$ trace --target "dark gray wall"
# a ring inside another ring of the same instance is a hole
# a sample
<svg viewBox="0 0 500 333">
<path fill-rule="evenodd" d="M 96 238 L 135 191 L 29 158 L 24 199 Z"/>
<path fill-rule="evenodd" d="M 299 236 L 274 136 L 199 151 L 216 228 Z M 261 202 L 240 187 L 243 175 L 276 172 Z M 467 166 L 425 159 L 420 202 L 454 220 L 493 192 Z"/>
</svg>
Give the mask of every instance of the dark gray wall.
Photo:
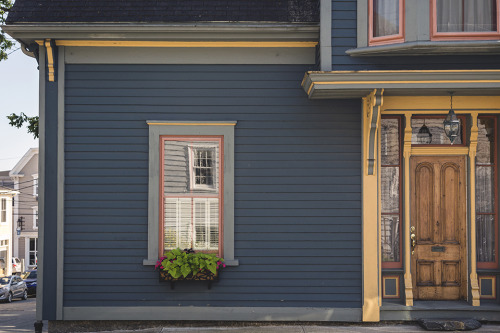
<svg viewBox="0 0 500 333">
<path fill-rule="evenodd" d="M 361 307 L 361 297 L 360 100 L 309 101 L 299 84 L 308 66 L 276 65 L 66 65 L 66 145 L 64 306 L 175 306 L 179 305 L 254 306 Z M 209 291 L 203 283 L 177 283 L 175 291 L 158 281 L 158 273 L 141 264 L 147 255 L 148 134 L 147 120 L 238 120 L 235 135 L 235 255 L 241 266 L 225 268 L 220 281 Z"/>
<path fill-rule="evenodd" d="M 56 275 L 57 267 L 57 211 L 58 207 L 57 202 L 57 174 L 58 168 L 57 164 L 58 120 L 58 82 L 53 82 L 45 81 L 45 156 L 44 160 L 45 164 L 43 167 L 45 171 L 43 175 L 45 187 L 44 190 L 44 225 L 43 229 L 44 235 L 43 261 L 41 262 L 45 278 L 43 280 L 43 320 L 56 320 L 56 289 L 58 284 Z"/>
<path fill-rule="evenodd" d="M 332 60 L 333 70 L 372 70 L 395 69 L 393 70 L 418 69 L 500 69 L 499 55 L 461 55 L 455 56 L 446 55 L 438 56 L 389 56 L 367 57 L 354 57 L 350 56 L 345 53 L 348 49 L 356 48 L 357 44 L 357 0 L 332 0 Z"/>
</svg>

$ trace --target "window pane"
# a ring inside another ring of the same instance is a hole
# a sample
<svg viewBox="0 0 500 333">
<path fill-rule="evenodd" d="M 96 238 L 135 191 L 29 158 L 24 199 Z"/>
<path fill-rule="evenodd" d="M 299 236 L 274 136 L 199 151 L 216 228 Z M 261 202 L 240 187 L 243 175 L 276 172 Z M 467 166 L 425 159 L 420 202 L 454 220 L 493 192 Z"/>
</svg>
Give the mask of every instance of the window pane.
<svg viewBox="0 0 500 333">
<path fill-rule="evenodd" d="M 476 166 L 476 213 L 495 213 L 495 202 L 494 204 L 495 196 L 494 171 L 493 167 L 485 166 Z"/>
<path fill-rule="evenodd" d="M 377 37 L 395 35 L 399 34 L 399 0 L 373 0 L 373 36 Z"/>
<path fill-rule="evenodd" d="M 496 0 L 436 0 L 436 6 L 437 32 L 487 32 L 496 31 Z"/>
<path fill-rule="evenodd" d="M 476 218 L 476 228 L 477 250 L 477 258 L 478 262 L 494 262 L 496 257 L 495 244 L 495 219 L 494 215 L 478 215 Z"/>
<path fill-rule="evenodd" d="M 381 167 L 381 192 L 382 196 L 381 200 L 382 204 L 382 213 L 399 213 L 399 167 Z"/>
<path fill-rule="evenodd" d="M 399 123 L 398 119 L 384 119 L 384 117 L 381 121 L 381 165 L 399 165 L 400 148 L 399 145 Z"/>
<path fill-rule="evenodd" d="M 494 164 L 495 148 L 495 122 L 493 118 L 478 118 L 478 139 L 476 161 L 477 164 Z"/>
<path fill-rule="evenodd" d="M 382 262 L 400 262 L 400 256 L 399 249 L 400 245 L 399 238 L 400 240 L 399 231 L 399 215 L 382 215 L 381 219 L 382 247 Z"/>
<path fill-rule="evenodd" d="M 217 173 L 219 166 L 219 150 L 218 143 L 202 141 L 185 141 L 166 140 L 164 144 L 164 190 L 166 195 L 205 193 L 218 194 L 218 190 L 219 186 L 217 178 Z"/>
<path fill-rule="evenodd" d="M 438 144 L 445 145 L 450 145 L 450 139 L 445 135 L 443 123 L 444 118 L 439 118 L 412 118 L 411 122 L 412 130 L 412 144 L 416 145 L 421 144 L 430 144 L 434 145 Z M 419 139 L 418 134 L 421 130 L 424 124 L 424 122 L 431 135 L 430 143 L 426 143 Z M 462 134 L 459 132 L 459 136 L 455 139 L 454 144 L 462 144 Z M 462 124 L 462 119 L 459 119 Z"/>
</svg>

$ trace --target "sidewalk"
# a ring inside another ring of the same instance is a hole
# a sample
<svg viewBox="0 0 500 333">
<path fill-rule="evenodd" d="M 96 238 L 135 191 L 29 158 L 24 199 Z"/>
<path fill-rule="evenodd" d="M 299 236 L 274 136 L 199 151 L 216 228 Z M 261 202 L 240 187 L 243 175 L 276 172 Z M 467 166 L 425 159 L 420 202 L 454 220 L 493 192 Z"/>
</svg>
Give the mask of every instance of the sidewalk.
<svg viewBox="0 0 500 333">
<path fill-rule="evenodd" d="M 257 326 L 235 327 L 163 327 L 139 330 L 116 331 L 98 332 L 105 333 L 111 332 L 116 333 L 189 333 L 193 332 L 204 333 L 215 333 L 219 332 L 230 333 L 328 333 L 332 332 L 339 333 L 368 332 L 386 332 L 390 333 L 401 332 L 409 333 L 418 332 L 428 332 L 416 324 L 396 324 L 394 325 L 362 325 L 346 326 L 342 325 L 336 326 L 303 326 L 299 325 L 289 326 Z M 497 333 L 500 332 L 500 325 L 485 324 L 480 328 L 471 332 L 493 332 Z"/>
</svg>

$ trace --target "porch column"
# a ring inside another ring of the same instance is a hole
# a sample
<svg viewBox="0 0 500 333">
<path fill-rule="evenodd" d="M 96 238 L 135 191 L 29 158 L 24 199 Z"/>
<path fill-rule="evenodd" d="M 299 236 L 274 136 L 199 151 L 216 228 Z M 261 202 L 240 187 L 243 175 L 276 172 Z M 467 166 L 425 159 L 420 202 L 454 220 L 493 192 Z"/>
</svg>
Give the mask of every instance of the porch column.
<svg viewBox="0 0 500 333">
<path fill-rule="evenodd" d="M 380 266 L 380 259 L 379 206 L 378 189 L 379 177 L 377 155 L 378 157 L 378 143 L 382 97 L 383 90 L 373 90 L 373 92 L 363 99 L 363 110 L 362 114 L 363 120 L 363 155 L 362 159 L 363 169 L 362 185 L 363 229 L 362 245 L 363 249 L 363 295 L 362 320 L 369 322 L 376 322 L 380 321 Z"/>
<path fill-rule="evenodd" d="M 477 149 L 478 131 L 477 121 L 478 113 L 476 112 L 471 114 L 472 122 L 470 138 L 469 153 L 469 170 L 470 179 L 469 183 L 470 185 L 469 189 L 470 211 L 470 253 L 470 287 L 472 298 L 470 301 L 472 306 L 480 306 L 480 296 L 477 273 L 477 267 L 476 260 L 477 262 L 476 247 L 476 229 L 475 184 L 475 161 Z"/>
<path fill-rule="evenodd" d="M 410 178 L 410 167 L 411 145 L 412 128 L 411 127 L 411 114 L 405 113 L 404 147 L 403 153 L 404 157 L 404 224 L 404 259 L 404 277 L 405 299 L 405 306 L 413 306 L 413 295 L 412 286 L 411 265 L 410 232 Z"/>
</svg>

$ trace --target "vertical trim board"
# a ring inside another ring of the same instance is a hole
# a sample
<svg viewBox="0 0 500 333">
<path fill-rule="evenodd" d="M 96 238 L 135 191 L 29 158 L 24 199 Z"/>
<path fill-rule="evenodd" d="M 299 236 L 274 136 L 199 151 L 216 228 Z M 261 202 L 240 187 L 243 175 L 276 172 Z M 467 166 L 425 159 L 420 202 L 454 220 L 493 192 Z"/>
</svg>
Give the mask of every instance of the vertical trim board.
<svg viewBox="0 0 500 333">
<path fill-rule="evenodd" d="M 45 122 L 46 124 L 45 117 L 45 68 L 46 54 L 44 46 L 39 46 L 39 72 L 39 162 L 39 194 L 39 209 L 38 250 L 38 256 L 41 263 L 37 268 L 39 275 L 37 283 L 36 321 L 39 321 L 43 319 L 44 292 L 44 271 L 45 259 L 44 254 L 45 232 L 45 150 Z"/>
<path fill-rule="evenodd" d="M 65 182 L 64 159 L 64 143 L 65 139 L 64 132 L 64 112 L 65 80 L 64 74 L 65 76 L 64 46 L 59 46 L 58 51 L 59 55 L 57 59 L 58 77 L 58 131 L 57 161 L 58 165 L 57 180 L 58 187 L 57 192 L 57 249 L 57 269 L 56 316 L 57 320 L 62 320 L 63 316 L 64 282 L 64 198 L 64 186 Z"/>
</svg>

